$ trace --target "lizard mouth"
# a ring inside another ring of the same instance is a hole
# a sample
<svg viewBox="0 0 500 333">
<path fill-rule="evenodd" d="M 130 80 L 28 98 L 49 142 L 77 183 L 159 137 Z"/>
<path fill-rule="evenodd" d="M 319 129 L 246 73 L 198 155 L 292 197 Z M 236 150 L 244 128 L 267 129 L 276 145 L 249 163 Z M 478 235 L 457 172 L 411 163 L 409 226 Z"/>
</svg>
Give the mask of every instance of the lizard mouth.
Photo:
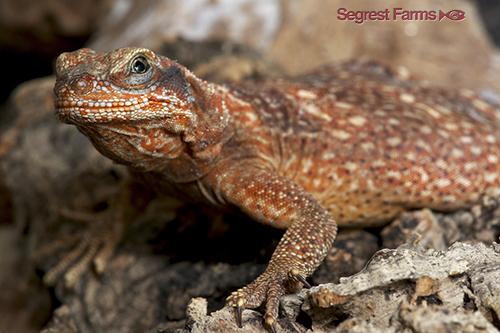
<svg viewBox="0 0 500 333">
<path fill-rule="evenodd" d="M 79 123 L 94 122 L 106 122 L 116 120 L 131 120 L 133 112 L 139 112 L 143 107 L 147 105 L 147 99 L 142 101 L 136 100 L 128 101 L 112 100 L 92 101 L 68 99 L 58 99 L 55 103 L 56 114 L 61 122 L 67 123 L 71 123 L 75 122 Z"/>
</svg>

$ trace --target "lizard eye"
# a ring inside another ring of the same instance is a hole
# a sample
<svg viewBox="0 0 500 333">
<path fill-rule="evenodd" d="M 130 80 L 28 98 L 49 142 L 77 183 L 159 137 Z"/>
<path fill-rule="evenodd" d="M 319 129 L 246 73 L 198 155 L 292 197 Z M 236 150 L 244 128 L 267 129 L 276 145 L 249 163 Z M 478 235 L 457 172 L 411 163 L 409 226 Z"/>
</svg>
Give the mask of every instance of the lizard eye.
<svg viewBox="0 0 500 333">
<path fill-rule="evenodd" d="M 132 61 L 131 69 L 133 73 L 139 74 L 143 74 L 147 72 L 149 70 L 150 66 L 146 59 L 142 56 L 139 56 Z"/>
</svg>

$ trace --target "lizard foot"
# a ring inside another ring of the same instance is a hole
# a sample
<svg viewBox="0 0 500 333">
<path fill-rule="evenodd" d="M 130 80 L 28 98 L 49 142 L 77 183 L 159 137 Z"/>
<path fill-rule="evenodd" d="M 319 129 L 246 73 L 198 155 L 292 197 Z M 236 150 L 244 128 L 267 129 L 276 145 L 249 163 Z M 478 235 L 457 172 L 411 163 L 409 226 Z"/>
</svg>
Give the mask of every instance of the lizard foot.
<svg viewBox="0 0 500 333">
<path fill-rule="evenodd" d="M 276 333 L 276 323 L 278 315 L 280 297 L 289 292 L 294 292 L 300 289 L 302 284 L 309 288 L 312 286 L 302 277 L 296 269 L 291 269 L 288 273 L 278 272 L 268 269 L 250 284 L 232 293 L 226 300 L 226 305 L 234 307 L 236 311 L 236 318 L 238 326 L 242 328 L 242 316 L 244 308 L 256 308 L 266 301 L 266 312 L 264 316 L 264 320 L 273 333 Z"/>
<path fill-rule="evenodd" d="M 44 284 L 49 286 L 54 285 L 59 277 L 63 275 L 65 287 L 69 288 L 74 285 L 93 263 L 96 273 L 101 274 L 104 270 L 108 260 L 113 253 L 118 242 L 121 238 L 123 231 L 123 227 L 121 223 L 111 222 L 109 214 L 104 213 L 96 218 L 96 214 L 67 213 L 63 215 L 71 215 L 72 219 L 86 222 L 90 225 L 87 230 L 55 239 L 57 240 L 46 245 L 35 251 L 31 256 L 32 260 L 36 263 L 40 263 L 46 257 L 53 255 L 59 251 L 70 249 L 68 253 L 64 254 L 57 264 L 49 269 L 44 275 L 43 280 Z"/>
</svg>

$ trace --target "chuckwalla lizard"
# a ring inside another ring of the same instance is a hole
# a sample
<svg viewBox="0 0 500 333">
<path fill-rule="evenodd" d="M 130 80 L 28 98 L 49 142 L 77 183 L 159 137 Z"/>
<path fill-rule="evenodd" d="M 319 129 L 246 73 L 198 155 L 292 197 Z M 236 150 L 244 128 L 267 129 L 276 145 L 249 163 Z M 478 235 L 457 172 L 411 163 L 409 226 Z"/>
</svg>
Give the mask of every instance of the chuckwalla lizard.
<svg viewBox="0 0 500 333">
<path fill-rule="evenodd" d="M 500 130 L 500 113 L 469 90 L 453 91 L 422 86 L 374 63 L 347 63 L 327 66 L 315 72 L 295 78 L 260 80 L 224 86 L 202 81 L 182 65 L 147 49 L 129 47 L 101 54 L 87 48 L 63 54 L 57 59 L 56 108 L 60 121 L 74 125 L 87 136 L 100 153 L 118 163 L 123 164 L 161 193 L 173 188 L 196 199 L 217 206 L 235 205 L 254 220 L 286 231 L 275 251 L 265 272 L 249 285 L 238 290 L 227 298 L 227 305 L 235 307 L 240 327 L 242 309 L 257 307 L 266 300 L 265 322 L 275 331 L 280 295 L 299 290 L 323 259 L 332 244 L 339 226 L 373 226 L 382 224 L 406 209 L 428 207 L 438 210 L 452 210 L 472 205 L 490 188 L 499 186 Z"/>
</svg>

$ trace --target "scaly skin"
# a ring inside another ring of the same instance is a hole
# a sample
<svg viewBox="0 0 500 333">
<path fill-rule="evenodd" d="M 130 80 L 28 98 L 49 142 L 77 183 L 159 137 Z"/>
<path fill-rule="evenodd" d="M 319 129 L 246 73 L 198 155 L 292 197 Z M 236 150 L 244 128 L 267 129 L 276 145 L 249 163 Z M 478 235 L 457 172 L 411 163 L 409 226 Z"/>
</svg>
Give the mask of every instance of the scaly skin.
<svg viewBox="0 0 500 333">
<path fill-rule="evenodd" d="M 227 300 L 227 304 L 237 308 L 239 323 L 243 308 L 254 308 L 267 301 L 265 320 L 274 332 L 280 298 L 284 293 L 297 291 L 324 258 L 336 235 L 337 226 L 373 226 L 383 224 L 407 208 L 428 207 L 439 210 L 452 210 L 469 206 L 478 201 L 488 188 L 499 186 L 500 130 L 497 110 L 465 89 L 459 92 L 422 87 L 416 82 L 402 78 L 375 64 L 350 63 L 327 67 L 303 77 L 240 83 L 225 87 L 200 80 L 184 67 L 149 50 L 129 47 L 103 54 L 86 49 L 63 54 L 57 59 L 56 108 L 60 120 L 74 125 L 89 138 L 100 153 L 125 166 L 161 193 L 173 188 L 196 199 L 220 206 L 235 205 L 256 221 L 286 230 L 265 272 L 249 285 L 233 293 Z"/>
</svg>

